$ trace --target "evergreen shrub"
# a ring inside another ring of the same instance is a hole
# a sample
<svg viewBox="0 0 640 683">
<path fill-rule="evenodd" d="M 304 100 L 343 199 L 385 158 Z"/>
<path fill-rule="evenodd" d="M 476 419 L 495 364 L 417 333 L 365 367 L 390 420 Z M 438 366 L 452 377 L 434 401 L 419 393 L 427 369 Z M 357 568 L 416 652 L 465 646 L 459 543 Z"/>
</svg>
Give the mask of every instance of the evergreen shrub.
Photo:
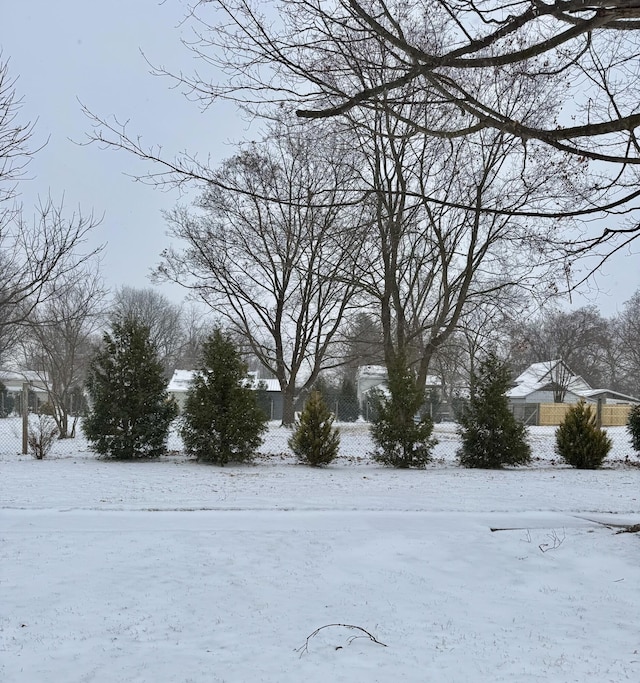
<svg viewBox="0 0 640 683">
<path fill-rule="evenodd" d="M 216 329 L 203 346 L 203 365 L 195 377 L 185 401 L 181 433 L 187 452 L 201 461 L 223 466 L 229 462 L 251 462 L 261 444 L 267 421 L 265 414 L 258 404 L 257 392 L 248 386 L 247 367 L 243 362 L 232 340 Z"/>
<path fill-rule="evenodd" d="M 631 438 L 632 446 L 635 450 L 640 452 L 640 405 L 636 405 L 631 410 L 628 416 L 627 427 L 627 431 Z"/>
<path fill-rule="evenodd" d="M 504 466 L 525 465 L 530 462 L 531 454 L 525 426 L 516 420 L 509 408 L 506 392 L 510 384 L 510 375 L 508 367 L 492 354 L 481 362 L 473 378 L 473 391 L 468 403 L 460 412 L 458 416 L 459 427 L 458 432 L 461 438 L 461 446 L 458 452 L 459 464 L 469 468 L 485 468 L 496 469 Z"/>
<path fill-rule="evenodd" d="M 420 414 L 424 401 L 424 393 L 417 385 L 416 380 L 400 356 L 388 369 L 388 395 L 380 391 L 373 393 L 373 412 L 371 435 L 375 445 L 373 457 L 379 463 L 397 468 L 424 468 L 431 458 L 431 452 L 438 440 L 432 438 L 433 424 L 429 416 Z"/>
<path fill-rule="evenodd" d="M 163 367 L 149 336 L 149 329 L 134 318 L 129 318 L 122 321 L 114 322 L 111 333 L 104 333 L 103 348 L 96 354 L 91 363 L 86 384 L 90 399 L 89 411 L 82 424 L 82 428 L 93 449 L 100 454 L 117 459 L 127 459 L 155 457 L 165 454 L 170 426 L 177 413 L 176 403 L 167 393 L 167 381 L 163 373 Z"/>
<path fill-rule="evenodd" d="M 358 418 L 360 413 L 356 388 L 354 384 L 350 379 L 345 377 L 342 381 L 338 398 L 338 420 L 346 422 L 355 422 Z"/>
<path fill-rule="evenodd" d="M 312 391 L 302 411 L 293 433 L 288 443 L 290 447 L 300 462 L 316 467 L 329 464 L 337 457 L 340 440 L 339 431 L 333 428 L 334 416 L 329 410 L 320 392 Z"/>
<path fill-rule="evenodd" d="M 569 409 L 563 421 L 556 431 L 556 451 L 568 464 L 579 469 L 599 469 L 611 448 L 612 443 L 606 432 L 597 426 L 595 412 L 583 400 Z"/>
</svg>

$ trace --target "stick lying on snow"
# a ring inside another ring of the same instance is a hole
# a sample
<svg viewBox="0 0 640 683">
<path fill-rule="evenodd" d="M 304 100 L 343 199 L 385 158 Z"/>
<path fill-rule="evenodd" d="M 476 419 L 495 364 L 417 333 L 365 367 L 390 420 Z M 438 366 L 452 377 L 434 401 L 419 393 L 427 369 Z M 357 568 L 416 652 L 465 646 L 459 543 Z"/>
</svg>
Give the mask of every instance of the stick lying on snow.
<svg viewBox="0 0 640 683">
<path fill-rule="evenodd" d="M 388 646 L 376 638 L 369 632 L 360 626 L 348 624 L 336 623 L 325 625 L 318 628 L 307 637 L 304 645 L 296 649 L 297 653 L 299 651 L 301 658 L 303 654 L 308 653 L 308 647 L 310 639 L 317 635 L 322 630 L 331 627 L 341 627 L 362 632 L 366 636 L 360 636 L 356 635 L 352 636 L 348 639 L 348 644 L 350 644 L 357 638 L 368 637 L 371 641 L 384 647 Z M 336 649 L 340 649 L 339 645 Z"/>
</svg>

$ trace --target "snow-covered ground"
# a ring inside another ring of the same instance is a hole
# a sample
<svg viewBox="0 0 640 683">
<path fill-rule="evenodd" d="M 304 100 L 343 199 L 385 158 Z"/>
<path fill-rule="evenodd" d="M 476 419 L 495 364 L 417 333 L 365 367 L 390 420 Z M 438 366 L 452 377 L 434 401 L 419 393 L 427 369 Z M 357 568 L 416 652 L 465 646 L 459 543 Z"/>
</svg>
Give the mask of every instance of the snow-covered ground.
<svg viewBox="0 0 640 683">
<path fill-rule="evenodd" d="M 535 460 L 532 467 L 492 471 L 463 470 L 455 465 L 456 437 L 452 426 L 437 426 L 441 443 L 434 463 L 423 472 L 382 469 L 366 457 L 366 433 L 357 425 L 344 430 L 342 458 L 324 471 L 296 465 L 286 453 L 287 431 L 273 426 L 257 465 L 220 468 L 195 464 L 177 453 L 156 461 L 127 463 L 97 460 L 80 440 L 57 443 L 50 460 L 37 461 L 0 446 L 0 628 L 0 680 L 7 683 L 154 682 L 423 682 L 592 681 L 600 683 L 640 680 L 640 534 L 618 533 L 619 525 L 640 523 L 640 472 L 635 455 L 625 464 L 625 430 L 611 431 L 621 456 L 600 472 L 577 471 L 558 464 L 553 455 L 553 430 L 532 430 Z"/>
</svg>

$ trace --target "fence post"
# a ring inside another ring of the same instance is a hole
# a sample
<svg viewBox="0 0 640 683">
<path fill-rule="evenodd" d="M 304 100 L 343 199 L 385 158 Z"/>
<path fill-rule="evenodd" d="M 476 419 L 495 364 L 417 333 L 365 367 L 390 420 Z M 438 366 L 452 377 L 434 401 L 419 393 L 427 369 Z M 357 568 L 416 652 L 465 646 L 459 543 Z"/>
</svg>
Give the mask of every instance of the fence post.
<svg viewBox="0 0 640 683">
<path fill-rule="evenodd" d="M 602 417 L 603 401 L 602 397 L 597 398 L 596 417 L 596 424 L 599 430 L 602 426 Z"/>
<path fill-rule="evenodd" d="M 28 412 L 29 408 L 28 404 L 29 394 L 29 384 L 25 382 L 22 386 L 22 454 L 25 455 L 28 453 Z"/>
</svg>

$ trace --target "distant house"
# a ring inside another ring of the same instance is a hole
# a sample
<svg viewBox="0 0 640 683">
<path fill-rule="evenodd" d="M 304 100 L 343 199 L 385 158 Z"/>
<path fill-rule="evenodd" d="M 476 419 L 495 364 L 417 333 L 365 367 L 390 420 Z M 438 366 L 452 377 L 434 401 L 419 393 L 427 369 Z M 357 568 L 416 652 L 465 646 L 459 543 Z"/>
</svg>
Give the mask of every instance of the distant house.
<svg viewBox="0 0 640 683">
<path fill-rule="evenodd" d="M 640 399 L 633 397 L 608 389 L 597 389 L 592 387 L 580 376 L 574 374 L 564 361 L 559 359 L 532 364 L 520 375 L 514 381 L 514 385 L 506 394 L 512 405 L 524 404 L 561 403 L 573 404 L 582 400 L 592 403 L 597 403 L 598 399 L 603 399 L 608 404 L 631 404 L 640 403 Z"/>
<path fill-rule="evenodd" d="M 593 389 L 583 378 L 573 373 L 563 360 L 553 360 L 532 364 L 514 380 L 514 385 L 506 394 L 511 404 L 526 403 L 576 403 L 583 399 L 582 393 Z"/>
<path fill-rule="evenodd" d="M 514 385 L 506 394 L 514 414 L 525 422 L 536 423 L 538 405 L 561 404 L 573 404 L 582 401 L 594 404 L 600 403 L 609 406 L 629 406 L 640 403 L 640 399 L 609 389 L 594 389 L 579 375 L 575 375 L 564 361 L 560 359 L 531 364 L 525 371 L 514 380 Z"/>
<path fill-rule="evenodd" d="M 259 392 L 258 401 L 269 420 L 281 420 L 283 412 L 283 402 L 281 390 L 278 380 L 272 379 L 259 379 L 256 372 L 249 372 L 247 379 L 247 386 Z M 183 408 L 187 393 L 198 370 L 183 370 L 179 369 L 174 371 L 173 375 L 168 385 L 168 392 L 176 401 L 181 412 Z"/>
<path fill-rule="evenodd" d="M 19 406 L 25 382 L 29 386 L 29 390 L 31 395 L 30 404 L 30 409 L 36 409 L 38 404 L 47 402 L 48 396 L 48 392 L 45 384 L 39 374 L 33 371 L 0 370 L 0 381 L 4 385 L 6 395 L 11 396 Z M 33 406 L 31 403 L 35 395 L 35 401 Z"/>
<path fill-rule="evenodd" d="M 186 398 L 186 395 L 197 371 L 176 369 L 173 374 L 167 388 L 168 393 L 174 398 L 179 408 L 180 412 L 182 412 Z"/>
<path fill-rule="evenodd" d="M 358 367 L 356 375 L 356 389 L 357 399 L 362 411 L 362 415 L 367 419 L 367 407 L 369 398 L 373 390 L 378 390 L 385 394 L 388 394 L 387 383 L 387 370 L 385 366 L 373 365 L 367 365 Z M 432 398 L 432 404 L 439 404 L 442 399 L 442 382 L 439 377 L 428 375 L 426 381 L 426 390 Z"/>
</svg>

